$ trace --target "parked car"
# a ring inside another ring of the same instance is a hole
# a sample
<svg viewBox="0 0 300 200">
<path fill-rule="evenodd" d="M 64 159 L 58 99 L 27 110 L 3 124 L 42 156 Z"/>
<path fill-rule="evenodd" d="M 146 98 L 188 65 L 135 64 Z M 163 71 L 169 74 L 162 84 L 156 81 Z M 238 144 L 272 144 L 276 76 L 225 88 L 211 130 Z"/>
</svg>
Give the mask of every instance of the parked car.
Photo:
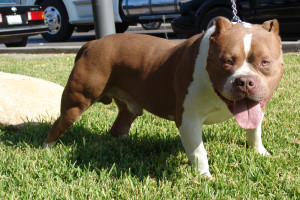
<svg viewBox="0 0 300 200">
<path fill-rule="evenodd" d="M 280 33 L 283 38 L 300 38 L 300 0 L 278 0 L 274 1 L 266 0 L 236 0 L 238 15 L 243 21 L 251 23 L 261 23 L 267 20 L 274 19 L 278 19 L 280 26 Z M 231 5 L 232 5 L 230 0 L 193 0 L 181 5 L 180 10 L 181 16 L 172 20 L 171 24 L 174 31 L 176 33 L 181 37 L 185 38 L 201 32 L 205 30 L 213 24 L 218 16 L 222 16 L 231 20 L 233 16 Z"/>
<path fill-rule="evenodd" d="M 0 43 L 4 43 L 8 47 L 23 47 L 27 45 L 28 36 L 35 35 L 41 33 L 47 32 L 49 27 L 45 25 L 44 20 L 44 14 L 42 8 L 39 6 L 17 6 L 13 0 L 1 0 L 0 3 Z"/>
</svg>

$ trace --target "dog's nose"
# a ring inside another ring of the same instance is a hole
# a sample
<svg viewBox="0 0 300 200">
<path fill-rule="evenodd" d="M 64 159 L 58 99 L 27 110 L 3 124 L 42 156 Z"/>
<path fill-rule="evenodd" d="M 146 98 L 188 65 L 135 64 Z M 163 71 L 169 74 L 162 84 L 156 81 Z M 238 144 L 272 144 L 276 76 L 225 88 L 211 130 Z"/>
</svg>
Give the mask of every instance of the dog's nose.
<svg viewBox="0 0 300 200">
<path fill-rule="evenodd" d="M 256 87 L 256 82 L 254 77 L 250 76 L 241 76 L 236 78 L 234 83 L 237 88 L 242 92 L 246 94 L 252 93 L 253 91 Z"/>
</svg>

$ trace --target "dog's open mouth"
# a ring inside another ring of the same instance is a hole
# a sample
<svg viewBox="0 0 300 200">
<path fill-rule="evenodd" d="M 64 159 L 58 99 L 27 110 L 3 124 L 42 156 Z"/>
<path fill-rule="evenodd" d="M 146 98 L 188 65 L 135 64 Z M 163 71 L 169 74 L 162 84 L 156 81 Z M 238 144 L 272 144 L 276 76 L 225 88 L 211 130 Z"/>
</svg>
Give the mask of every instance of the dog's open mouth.
<svg viewBox="0 0 300 200">
<path fill-rule="evenodd" d="M 263 112 L 262 109 L 266 104 L 269 100 L 271 98 L 272 94 L 266 99 L 259 102 L 254 101 L 247 98 L 242 99 L 240 100 L 232 101 L 225 98 L 219 91 L 215 89 L 216 94 L 225 102 L 228 108 L 233 114 L 239 126 L 245 129 L 254 129 L 259 125 L 261 121 L 263 116 Z"/>
</svg>

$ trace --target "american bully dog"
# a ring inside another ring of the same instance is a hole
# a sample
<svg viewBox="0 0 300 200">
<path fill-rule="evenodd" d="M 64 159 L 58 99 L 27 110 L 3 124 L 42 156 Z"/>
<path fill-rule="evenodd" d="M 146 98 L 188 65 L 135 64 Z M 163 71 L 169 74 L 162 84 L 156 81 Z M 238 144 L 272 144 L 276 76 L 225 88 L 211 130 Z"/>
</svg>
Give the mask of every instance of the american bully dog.
<svg viewBox="0 0 300 200">
<path fill-rule="evenodd" d="M 279 26 L 277 20 L 267 21 L 261 25 L 233 23 L 224 18 L 218 18 L 215 26 L 211 28 L 205 33 L 196 35 L 180 43 L 145 35 L 129 34 L 115 34 L 85 44 L 79 51 L 75 59 L 75 64 L 63 93 L 61 101 L 61 114 L 52 127 L 48 136 L 44 142 L 44 147 L 51 147 L 79 117 L 86 110 L 95 102 L 101 102 L 108 105 L 113 98 L 119 109 L 118 115 L 110 131 L 113 136 L 127 136 L 132 122 L 146 110 L 153 114 L 166 119 L 174 120 L 180 132 L 182 143 L 191 164 L 198 169 L 201 174 L 210 175 L 207 154 L 203 144 L 201 126 L 205 124 L 212 124 L 224 121 L 234 116 L 240 127 L 246 129 L 248 139 L 247 143 L 260 154 L 267 155 L 268 153 L 262 143 L 261 134 L 261 126 L 264 113 L 264 107 L 279 84 L 284 68 L 279 31 Z"/>
</svg>

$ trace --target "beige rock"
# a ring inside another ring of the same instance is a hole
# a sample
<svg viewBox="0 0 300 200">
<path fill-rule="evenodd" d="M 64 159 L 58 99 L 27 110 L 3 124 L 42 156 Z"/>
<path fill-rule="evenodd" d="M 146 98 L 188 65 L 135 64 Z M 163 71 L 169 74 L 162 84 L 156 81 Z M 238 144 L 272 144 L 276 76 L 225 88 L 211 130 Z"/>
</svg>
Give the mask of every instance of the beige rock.
<svg viewBox="0 0 300 200">
<path fill-rule="evenodd" d="M 39 123 L 56 119 L 59 113 L 60 107 L 60 103 L 63 87 L 57 84 L 47 81 L 35 78 L 19 75 L 0 72 L 0 124 L 7 125 L 21 125 L 27 122 Z"/>
</svg>

